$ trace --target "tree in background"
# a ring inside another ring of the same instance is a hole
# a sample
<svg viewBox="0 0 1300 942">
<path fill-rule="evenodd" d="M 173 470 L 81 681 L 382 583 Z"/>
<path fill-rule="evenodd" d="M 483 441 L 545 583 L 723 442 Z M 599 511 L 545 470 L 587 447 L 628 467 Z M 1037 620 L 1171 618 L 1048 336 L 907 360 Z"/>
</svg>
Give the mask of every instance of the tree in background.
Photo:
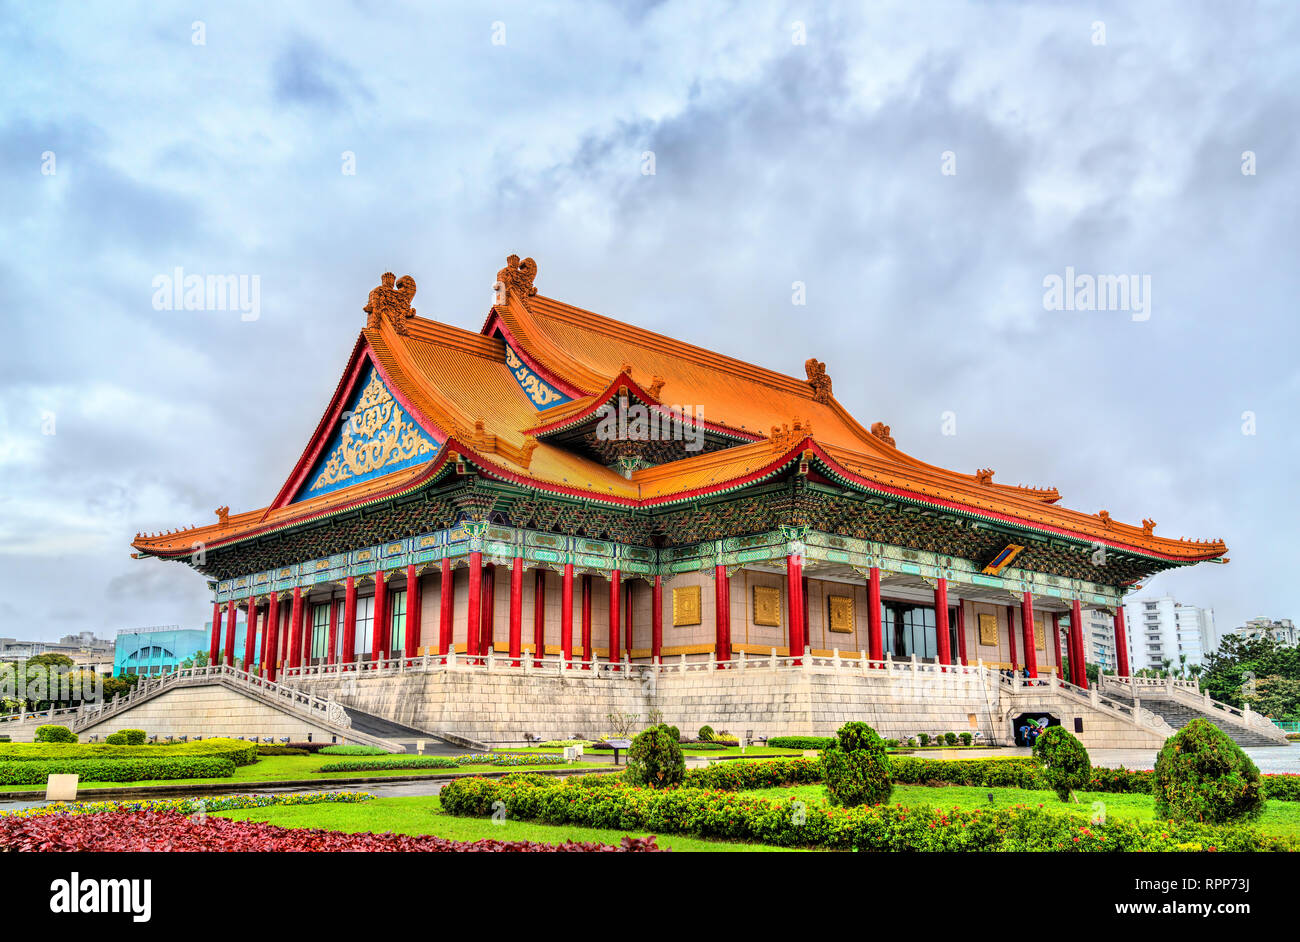
<svg viewBox="0 0 1300 942">
<path fill-rule="evenodd" d="M 1285 680 L 1300 681 L 1300 649 L 1281 645 L 1268 636 L 1250 640 L 1234 634 L 1223 638 L 1217 651 L 1207 655 L 1200 679 L 1201 690 L 1209 693 L 1212 698 L 1238 707 L 1244 706 L 1247 697 L 1255 694 L 1261 679 L 1277 677 Z"/>
</svg>

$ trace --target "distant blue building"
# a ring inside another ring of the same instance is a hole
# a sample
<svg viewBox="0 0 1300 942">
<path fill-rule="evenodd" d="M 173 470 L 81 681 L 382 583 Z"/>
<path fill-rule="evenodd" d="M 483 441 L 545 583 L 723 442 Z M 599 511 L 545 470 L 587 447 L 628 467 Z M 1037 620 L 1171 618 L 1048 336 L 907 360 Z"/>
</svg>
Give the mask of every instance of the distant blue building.
<svg viewBox="0 0 1300 942">
<path fill-rule="evenodd" d="M 113 675 L 137 674 L 146 676 L 162 674 L 177 669 L 182 662 L 200 652 L 207 653 L 211 634 L 211 622 L 207 622 L 203 629 L 184 629 L 177 626 L 164 626 L 120 630 L 116 636 Z M 242 661 L 247 624 L 243 621 L 238 621 L 234 649 L 237 655 L 237 663 Z M 254 664 L 259 663 L 255 654 Z"/>
</svg>

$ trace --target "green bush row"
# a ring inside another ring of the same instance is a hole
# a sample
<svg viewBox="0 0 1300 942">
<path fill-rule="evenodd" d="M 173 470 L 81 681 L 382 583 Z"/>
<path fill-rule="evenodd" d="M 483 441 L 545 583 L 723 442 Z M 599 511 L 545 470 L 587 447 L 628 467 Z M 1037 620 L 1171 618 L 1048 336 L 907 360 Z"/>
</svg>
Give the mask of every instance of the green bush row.
<svg viewBox="0 0 1300 942">
<path fill-rule="evenodd" d="M 0 761 L 0 785 L 43 785 L 50 774 L 77 774 L 82 782 L 127 782 L 151 780 L 170 780 L 192 778 L 224 778 L 234 775 L 235 764 L 227 758 L 197 757 L 179 757 L 154 759 L 131 758 L 121 759 L 75 759 L 36 761 Z"/>
<path fill-rule="evenodd" d="M 1003 787 L 1046 789 L 1051 787 L 1040 764 L 1034 758 L 1018 757 L 940 761 L 904 756 L 891 756 L 889 760 L 890 776 L 895 785 Z M 683 785 L 690 787 L 735 791 L 817 783 L 822 781 L 821 762 L 816 758 L 777 758 L 748 761 L 732 761 L 687 771 Z M 1089 781 L 1079 790 L 1093 792 L 1151 794 L 1154 777 L 1153 771 L 1093 767 Z M 1264 796 L 1281 801 L 1300 801 L 1300 774 L 1266 774 L 1262 776 Z"/>
<path fill-rule="evenodd" d="M 260 756 L 305 756 L 310 754 L 307 750 L 285 746 L 273 745 L 259 745 L 256 753 Z"/>
<path fill-rule="evenodd" d="M 1251 828 L 1113 820 L 1103 825 L 1088 824 L 1075 817 L 1033 808 L 951 810 L 884 805 L 841 808 L 814 806 L 787 799 L 768 800 L 688 788 L 662 790 L 639 788 L 620 783 L 592 789 L 575 782 L 552 783 L 534 780 L 461 778 L 444 787 L 439 795 L 443 810 L 456 816 L 490 816 L 501 801 L 510 818 L 556 824 L 680 834 L 784 846 L 806 846 L 845 850 L 901 852 L 906 851 L 1291 851 L 1300 849 L 1300 839 L 1268 837 Z"/>
<path fill-rule="evenodd" d="M 388 751 L 380 747 L 364 745 L 328 745 L 318 750 L 319 754 L 336 755 L 369 756 L 389 755 Z"/>
<path fill-rule="evenodd" d="M 415 769 L 448 769 L 459 768 L 458 763 L 448 757 L 419 757 L 406 759 L 349 760 L 322 764 L 315 772 L 343 772 Z"/>
<path fill-rule="evenodd" d="M 235 739 L 215 738 L 195 742 L 155 745 L 128 746 L 99 743 L 66 744 L 46 743 L 18 743 L 0 744 L 0 761 L 29 761 L 68 760 L 92 758 L 111 758 L 116 759 L 134 757 L 162 758 L 181 757 L 217 757 L 229 759 L 237 766 L 250 765 L 258 759 L 257 746 L 253 743 Z"/>
<path fill-rule="evenodd" d="M 767 746 L 777 748 L 807 750 L 821 750 L 829 748 L 835 743 L 835 737 L 791 736 L 780 736 L 767 739 Z"/>
</svg>

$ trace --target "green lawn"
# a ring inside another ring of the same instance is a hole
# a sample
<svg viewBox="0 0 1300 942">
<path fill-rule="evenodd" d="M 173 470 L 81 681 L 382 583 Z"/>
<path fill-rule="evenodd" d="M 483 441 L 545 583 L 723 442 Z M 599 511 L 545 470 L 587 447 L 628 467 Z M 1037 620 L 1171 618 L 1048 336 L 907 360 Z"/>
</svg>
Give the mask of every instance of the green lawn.
<svg viewBox="0 0 1300 942">
<path fill-rule="evenodd" d="M 452 769 L 425 769 L 318 773 L 314 771 L 325 763 L 374 758 L 413 759 L 417 756 L 353 757 L 315 754 L 307 756 L 264 756 L 252 765 L 236 767 L 233 776 L 225 778 L 208 778 L 97 783 L 92 781 L 79 782 L 80 788 L 99 787 L 129 788 L 158 785 L 269 783 L 299 779 L 348 779 L 380 776 L 398 778 L 413 775 L 430 775 L 487 772 L 536 771 L 556 769 L 606 768 L 605 764 L 592 762 L 527 766 L 512 768 L 482 765 L 467 765 Z M 40 790 L 40 786 L 21 785 L 0 786 L 0 792 Z"/>
<path fill-rule="evenodd" d="M 1107 816 L 1144 821 L 1155 820 L 1154 801 L 1150 795 L 1082 792 L 1078 793 L 1079 803 L 1063 803 L 1049 790 L 963 786 L 938 786 L 896 785 L 889 803 L 915 807 L 1003 808 L 1019 805 L 1034 807 L 1041 804 L 1047 811 L 1072 814 L 1088 820 L 1094 813 L 1094 802 L 1102 802 Z M 1300 835 L 1300 802 L 1274 801 L 1267 802 L 1264 814 L 1253 824 L 1262 832 L 1279 836 Z M 810 805 L 826 803 L 826 792 L 822 784 L 748 790 L 740 794 L 769 799 L 796 797 Z"/>
<path fill-rule="evenodd" d="M 499 839 L 560 843 L 568 839 L 617 845 L 624 835 L 642 837 L 643 833 L 564 825 L 550 825 L 508 820 L 497 825 L 487 818 L 467 818 L 442 814 L 438 797 L 431 796 L 378 798 L 372 801 L 355 804 L 268 807 L 219 813 L 222 817 L 263 822 L 286 827 L 312 827 L 347 832 L 390 832 L 414 835 L 433 835 L 459 840 Z M 791 850 L 757 844 L 731 843 L 674 835 L 657 835 L 657 845 L 679 851 L 773 852 Z"/>
</svg>

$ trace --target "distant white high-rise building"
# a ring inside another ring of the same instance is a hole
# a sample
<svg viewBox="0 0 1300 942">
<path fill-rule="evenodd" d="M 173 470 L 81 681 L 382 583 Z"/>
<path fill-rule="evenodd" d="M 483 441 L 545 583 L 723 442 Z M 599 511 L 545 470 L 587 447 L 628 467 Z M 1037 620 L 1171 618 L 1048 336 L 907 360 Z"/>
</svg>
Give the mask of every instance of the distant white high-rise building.
<svg viewBox="0 0 1300 942">
<path fill-rule="evenodd" d="M 1247 639 L 1257 639 L 1264 636 L 1270 636 L 1280 644 L 1288 646 L 1295 646 L 1300 643 L 1300 633 L 1291 619 L 1271 619 L 1261 616 L 1249 620 L 1242 626 L 1235 628 L 1233 632 Z"/>
<path fill-rule="evenodd" d="M 1087 661 L 1098 665 L 1104 671 L 1116 671 L 1118 667 L 1115 648 L 1114 617 L 1106 611 L 1092 609 L 1083 612 L 1087 631 L 1085 637 L 1088 643 Z"/>
<path fill-rule="evenodd" d="M 1213 609 L 1180 603 L 1170 596 L 1128 599 L 1125 603 L 1126 632 L 1129 644 L 1131 670 L 1168 669 L 1177 671 L 1180 667 L 1203 664 L 1205 655 L 1217 649 L 1220 639 L 1214 621 Z"/>
</svg>

